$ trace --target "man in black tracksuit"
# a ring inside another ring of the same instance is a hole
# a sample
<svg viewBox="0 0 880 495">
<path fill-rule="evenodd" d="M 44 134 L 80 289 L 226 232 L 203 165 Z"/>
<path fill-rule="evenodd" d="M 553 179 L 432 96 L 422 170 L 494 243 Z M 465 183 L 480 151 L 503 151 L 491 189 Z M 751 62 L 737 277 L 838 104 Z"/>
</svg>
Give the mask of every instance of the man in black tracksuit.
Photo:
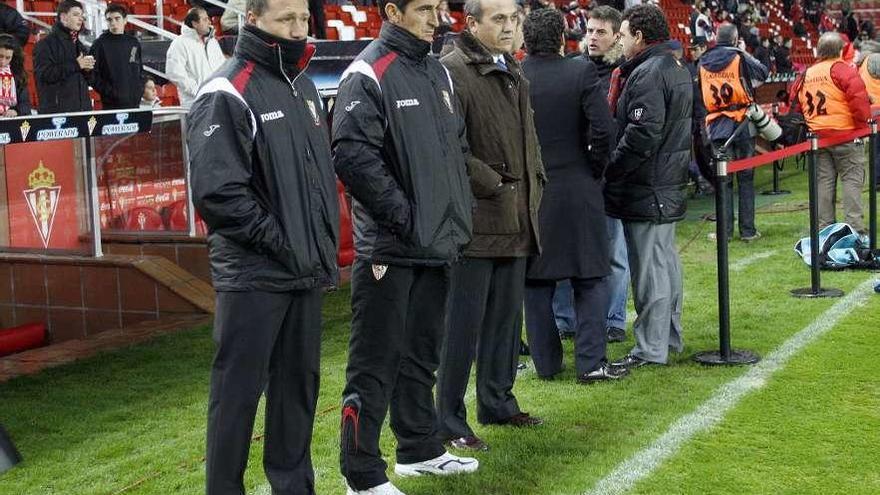
<svg viewBox="0 0 880 495">
<path fill-rule="evenodd" d="M 234 55 L 201 88 L 188 116 L 187 139 L 191 157 L 193 198 L 198 211 L 209 227 L 208 242 L 214 288 L 217 292 L 214 338 L 218 346 L 212 369 L 208 416 L 206 466 L 208 495 L 244 494 L 243 479 L 259 397 L 266 390 L 264 466 L 273 494 L 314 494 L 314 476 L 310 456 L 310 442 L 318 393 L 322 292 L 337 282 L 336 256 L 339 214 L 325 112 L 313 82 L 302 73 L 315 49 L 306 43 L 308 11 L 305 0 L 273 0 L 254 12 L 240 34 Z M 295 22 L 280 24 L 296 28 L 293 34 L 272 34 L 260 28 L 262 18 L 283 4 L 295 4 L 298 9 Z"/>
<path fill-rule="evenodd" d="M 77 0 L 64 0 L 57 6 L 58 18 L 50 33 L 35 45 L 33 54 L 34 62 L 34 72 L 39 102 L 38 112 L 42 114 L 85 111 L 92 110 L 92 105 L 88 90 L 87 78 L 94 67 L 94 58 L 87 55 L 87 50 L 77 38 L 83 26 L 83 7 Z"/>
<path fill-rule="evenodd" d="M 477 460 L 451 456 L 435 437 L 436 421 L 432 390 L 443 336 L 450 266 L 472 235 L 472 199 L 465 164 L 466 141 L 464 125 L 447 71 L 429 55 L 431 37 L 438 21 L 424 12 L 436 7 L 434 0 L 392 0 L 400 3 L 383 2 L 381 11 L 387 20 L 379 37 L 363 51 L 342 76 L 334 113 L 333 141 L 334 163 L 338 176 L 351 192 L 356 256 L 352 272 L 352 326 L 342 414 L 341 469 L 352 493 L 400 493 L 388 482 L 379 446 L 380 429 L 390 404 L 391 426 L 398 440 L 396 472 L 401 475 L 442 474 L 476 470 Z"/>
<path fill-rule="evenodd" d="M 138 108 L 143 94 L 142 66 L 141 57 L 141 46 L 137 38 L 124 32 L 127 14 L 125 8 L 118 4 L 112 4 L 107 7 L 105 16 L 109 29 L 98 38 L 91 47 L 91 54 L 95 59 L 95 68 L 93 72 L 92 85 L 100 95 L 103 109 Z"/>
</svg>

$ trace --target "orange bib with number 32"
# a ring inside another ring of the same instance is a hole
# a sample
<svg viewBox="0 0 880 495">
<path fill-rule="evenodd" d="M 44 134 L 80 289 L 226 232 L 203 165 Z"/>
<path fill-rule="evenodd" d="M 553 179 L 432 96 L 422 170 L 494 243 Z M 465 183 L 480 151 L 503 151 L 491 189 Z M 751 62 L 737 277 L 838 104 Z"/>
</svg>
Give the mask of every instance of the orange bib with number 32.
<svg viewBox="0 0 880 495">
<path fill-rule="evenodd" d="M 707 111 L 706 122 L 707 124 L 723 115 L 737 122 L 741 122 L 745 117 L 748 105 L 752 103 L 752 99 L 743 84 L 741 74 L 741 55 L 735 55 L 730 63 L 722 70 L 718 72 L 712 72 L 700 65 L 699 72 L 702 98 Z"/>
<path fill-rule="evenodd" d="M 798 94 L 798 98 L 807 124 L 811 131 L 832 130 L 852 130 L 857 128 L 852 116 L 844 93 L 834 82 L 831 76 L 831 69 L 835 63 L 845 63 L 839 59 L 832 59 L 820 62 L 809 68 L 806 72 L 802 88 Z"/>
</svg>

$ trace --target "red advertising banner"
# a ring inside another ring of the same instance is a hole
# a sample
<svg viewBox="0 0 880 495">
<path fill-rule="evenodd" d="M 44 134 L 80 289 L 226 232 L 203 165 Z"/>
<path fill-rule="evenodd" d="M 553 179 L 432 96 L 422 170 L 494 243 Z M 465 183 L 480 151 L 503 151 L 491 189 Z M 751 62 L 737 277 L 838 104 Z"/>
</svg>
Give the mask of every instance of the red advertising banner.
<svg viewBox="0 0 880 495">
<path fill-rule="evenodd" d="M 43 143 L 10 144 L 4 147 L 8 212 L 9 216 L 10 248 L 76 249 L 81 247 L 78 207 L 81 202 L 77 187 L 77 170 L 74 147 L 78 142 L 71 140 Z"/>
</svg>

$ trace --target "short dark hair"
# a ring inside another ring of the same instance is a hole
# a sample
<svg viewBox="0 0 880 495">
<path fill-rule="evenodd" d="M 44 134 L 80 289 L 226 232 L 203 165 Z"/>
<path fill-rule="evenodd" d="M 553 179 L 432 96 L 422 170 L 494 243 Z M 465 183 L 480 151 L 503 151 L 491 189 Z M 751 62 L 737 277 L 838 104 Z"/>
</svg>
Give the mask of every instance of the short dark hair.
<svg viewBox="0 0 880 495">
<path fill-rule="evenodd" d="M 124 18 L 128 16 L 128 12 L 125 6 L 119 4 L 113 3 L 115 4 L 111 4 L 106 8 L 105 15 L 112 13 L 118 13 Z"/>
<path fill-rule="evenodd" d="M 622 15 L 620 11 L 608 5 L 602 5 L 595 8 L 590 12 L 589 17 L 591 19 L 595 19 L 599 21 L 608 22 L 611 24 L 613 34 L 619 32 L 620 26 L 622 22 Z"/>
<path fill-rule="evenodd" d="M 666 41 L 670 38 L 668 23 L 663 11 L 659 8 L 653 5 L 642 4 L 627 9 L 623 14 L 623 20 L 629 22 L 629 32 L 634 35 L 637 31 L 641 31 L 644 41 L 649 44 Z"/>
<path fill-rule="evenodd" d="M 387 15 L 385 11 L 386 5 L 390 3 L 398 7 L 401 11 L 405 11 L 406 7 L 413 0 L 379 0 L 379 6 L 380 14 L 383 19 L 387 19 Z"/>
<path fill-rule="evenodd" d="M 83 5 L 79 1 L 75 0 L 62 0 L 58 5 L 56 12 L 58 15 L 67 13 L 74 8 L 78 8 L 83 9 Z"/>
<path fill-rule="evenodd" d="M 255 16 L 260 17 L 268 8 L 269 0 L 247 0 L 246 4 L 245 13 L 249 12 L 253 12 Z"/>
<path fill-rule="evenodd" d="M 550 54 L 559 53 L 562 41 L 562 35 L 564 31 L 564 18 L 560 11 L 555 9 L 542 8 L 534 10 L 528 15 L 524 23 L 523 32 L 527 53 L 531 55 L 538 54 Z"/>
<path fill-rule="evenodd" d="M 199 20 L 201 12 L 207 12 L 204 8 L 200 7 L 193 7 L 187 11 L 187 13 L 183 20 L 184 25 L 190 28 L 193 28 L 193 23 Z"/>
</svg>

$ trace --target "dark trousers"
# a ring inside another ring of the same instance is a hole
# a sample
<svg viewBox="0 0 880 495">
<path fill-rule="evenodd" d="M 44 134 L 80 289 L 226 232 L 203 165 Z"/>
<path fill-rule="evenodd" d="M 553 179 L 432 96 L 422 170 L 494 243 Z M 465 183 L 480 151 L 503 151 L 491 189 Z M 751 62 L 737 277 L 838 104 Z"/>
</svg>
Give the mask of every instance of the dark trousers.
<svg viewBox="0 0 880 495">
<path fill-rule="evenodd" d="M 526 265 L 526 258 L 465 258 L 452 267 L 449 311 L 448 332 L 445 338 L 437 380 L 437 407 L 440 439 L 446 440 L 474 434 L 467 422 L 467 413 L 464 399 L 472 364 L 476 358 L 476 393 L 478 422 L 485 424 L 501 422 L 521 412 L 512 391 L 516 374 L 520 342 L 520 327 L 516 324 L 522 308 Z"/>
<path fill-rule="evenodd" d="M 755 224 L 755 205 L 754 168 L 734 173 L 738 189 L 738 226 L 741 237 L 754 236 L 757 230 Z M 750 157 L 754 155 L 754 138 L 735 141 L 731 144 L 730 155 L 732 161 Z M 734 224 L 733 203 L 733 178 L 727 183 L 729 188 L 727 215 L 728 235 L 732 237 Z M 724 142 L 716 142 L 716 146 L 722 146 Z"/>
<path fill-rule="evenodd" d="M 574 294 L 574 303 L 577 325 L 574 340 L 576 369 L 579 375 L 599 368 L 606 360 L 606 350 L 607 340 L 605 328 L 608 307 L 611 296 L 606 277 L 571 280 Z M 531 356 L 537 373 L 540 377 L 550 377 L 560 372 L 563 366 L 562 346 L 555 322 L 552 303 L 556 283 L 552 281 L 527 280 L 525 295 L 525 309 L 526 327 Z"/>
<path fill-rule="evenodd" d="M 397 462 L 407 464 L 433 459 L 446 451 L 436 436 L 436 417 L 433 398 L 434 374 L 438 367 L 440 349 L 445 326 L 445 313 L 450 269 L 443 267 L 419 267 L 387 266 L 385 270 L 359 259 L 354 263 L 352 271 L 352 324 L 347 371 L 347 382 L 343 394 L 341 445 L 340 461 L 342 474 L 353 489 L 364 490 L 387 482 L 386 465 L 379 450 L 380 429 L 390 405 L 390 426 L 397 439 Z"/>
<path fill-rule="evenodd" d="M 244 494 L 243 476 L 246 467 L 257 406 L 264 389 L 267 397 L 265 418 L 264 469 L 274 494 L 314 494 L 314 475 L 310 455 L 310 446 L 319 385 L 319 370 L 322 289 L 281 293 L 263 292 L 217 292 L 214 339 L 218 346 L 212 368 L 208 414 L 206 463 L 207 495 Z"/>
</svg>

